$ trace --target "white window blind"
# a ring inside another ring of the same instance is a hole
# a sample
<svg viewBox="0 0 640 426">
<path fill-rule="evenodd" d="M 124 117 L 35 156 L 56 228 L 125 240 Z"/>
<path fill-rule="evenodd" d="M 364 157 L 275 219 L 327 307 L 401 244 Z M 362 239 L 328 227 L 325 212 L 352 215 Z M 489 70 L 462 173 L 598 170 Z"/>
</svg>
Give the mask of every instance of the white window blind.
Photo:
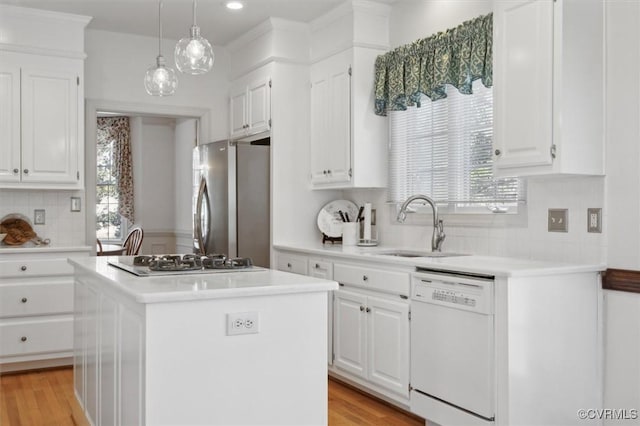
<svg viewBox="0 0 640 426">
<path fill-rule="evenodd" d="M 432 198 L 449 213 L 496 212 L 515 211 L 518 201 L 524 201 L 524 188 L 518 178 L 494 179 L 492 165 L 493 105 L 492 90 L 477 80 L 473 86 L 473 95 L 462 95 L 453 86 L 447 86 L 447 98 L 434 102 L 423 96 L 420 107 L 410 107 L 405 111 L 390 111 L 389 201 L 398 203 L 415 194 L 424 194 Z"/>
</svg>

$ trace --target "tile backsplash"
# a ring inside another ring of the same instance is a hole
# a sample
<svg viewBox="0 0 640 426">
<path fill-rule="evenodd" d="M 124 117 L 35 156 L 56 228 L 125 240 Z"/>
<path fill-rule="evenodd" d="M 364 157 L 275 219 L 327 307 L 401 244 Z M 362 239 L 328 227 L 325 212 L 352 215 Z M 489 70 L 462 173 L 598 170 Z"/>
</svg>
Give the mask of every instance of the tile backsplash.
<svg viewBox="0 0 640 426">
<path fill-rule="evenodd" d="M 527 201 L 519 218 L 506 218 L 494 216 L 481 224 L 466 224 L 454 223 L 451 218 L 443 217 L 446 236 L 442 251 L 469 253 L 479 255 L 504 256 L 540 260 L 552 260 L 575 263 L 604 263 L 606 259 L 606 210 L 604 212 L 602 233 L 587 233 L 587 208 L 604 208 L 604 177 L 558 177 L 541 179 L 530 179 L 527 183 Z M 381 244 L 413 249 L 430 250 L 432 230 L 430 216 L 410 217 L 405 225 L 395 222 L 395 206 L 385 204 L 387 193 L 383 190 L 347 190 L 343 197 L 359 204 L 371 200 L 378 212 L 378 227 Z M 547 232 L 547 217 L 548 209 L 568 209 L 569 226 L 567 233 Z"/>
<path fill-rule="evenodd" d="M 14 213 L 18 213 L 27 217 L 34 224 L 34 209 L 45 209 L 45 225 L 32 225 L 38 236 L 44 239 L 49 237 L 52 246 L 80 246 L 85 245 L 85 207 L 84 191 L 26 190 L 0 189 L 0 219 L 6 215 Z M 71 197 L 81 197 L 81 212 L 71 212 Z"/>
</svg>

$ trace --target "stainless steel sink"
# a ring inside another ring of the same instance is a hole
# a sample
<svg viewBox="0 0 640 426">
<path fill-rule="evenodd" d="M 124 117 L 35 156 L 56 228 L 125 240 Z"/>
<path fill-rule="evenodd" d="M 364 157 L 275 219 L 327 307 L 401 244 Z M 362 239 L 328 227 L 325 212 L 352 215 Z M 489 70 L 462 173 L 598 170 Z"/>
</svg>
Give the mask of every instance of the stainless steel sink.
<svg viewBox="0 0 640 426">
<path fill-rule="evenodd" d="M 447 257 L 464 256 L 468 256 L 468 254 L 457 253 L 449 252 L 428 252 L 404 250 L 394 250 L 390 251 L 380 251 L 373 254 L 379 255 L 401 257 L 411 258 L 424 257 Z"/>
</svg>

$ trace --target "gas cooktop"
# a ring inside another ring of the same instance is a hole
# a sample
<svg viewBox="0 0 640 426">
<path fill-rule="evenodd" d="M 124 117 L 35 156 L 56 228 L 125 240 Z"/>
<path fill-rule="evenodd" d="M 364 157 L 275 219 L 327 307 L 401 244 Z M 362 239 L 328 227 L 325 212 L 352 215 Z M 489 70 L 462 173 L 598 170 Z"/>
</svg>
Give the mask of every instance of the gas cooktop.
<svg viewBox="0 0 640 426">
<path fill-rule="evenodd" d="M 108 263 L 112 266 L 116 267 L 138 276 L 150 276 L 175 275 L 232 272 L 257 271 L 263 269 L 253 266 L 251 258 L 227 258 L 226 255 L 220 254 L 199 255 L 197 254 L 172 254 L 168 255 L 157 255 L 123 256 L 118 257 L 117 260 L 109 260 Z"/>
</svg>

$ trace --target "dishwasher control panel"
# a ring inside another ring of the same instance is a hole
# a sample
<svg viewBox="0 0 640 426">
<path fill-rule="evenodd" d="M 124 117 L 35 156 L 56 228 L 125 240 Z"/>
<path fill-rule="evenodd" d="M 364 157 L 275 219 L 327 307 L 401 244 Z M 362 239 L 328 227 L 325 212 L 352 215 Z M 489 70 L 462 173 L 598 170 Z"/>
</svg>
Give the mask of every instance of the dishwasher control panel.
<svg viewBox="0 0 640 426">
<path fill-rule="evenodd" d="M 459 292 L 445 290 L 439 289 L 434 289 L 431 295 L 432 300 L 436 300 L 455 304 L 459 304 L 468 306 L 475 307 L 477 302 L 475 297 Z"/>
<path fill-rule="evenodd" d="M 411 299 L 418 302 L 429 303 L 481 313 L 489 314 L 493 314 L 493 280 L 479 280 L 442 275 L 433 275 L 426 273 L 416 273 L 412 275 L 412 288 Z"/>
</svg>

